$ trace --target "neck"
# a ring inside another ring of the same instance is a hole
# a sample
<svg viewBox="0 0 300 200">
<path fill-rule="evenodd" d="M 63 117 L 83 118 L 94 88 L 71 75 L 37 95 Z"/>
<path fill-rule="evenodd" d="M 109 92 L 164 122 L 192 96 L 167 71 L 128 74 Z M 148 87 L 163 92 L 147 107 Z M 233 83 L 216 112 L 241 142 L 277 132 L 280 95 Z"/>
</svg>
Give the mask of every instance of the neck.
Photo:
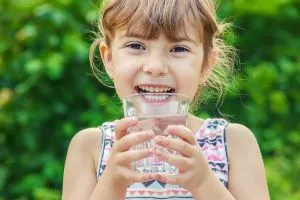
<svg viewBox="0 0 300 200">
<path fill-rule="evenodd" d="M 187 128 L 188 128 L 194 132 L 195 133 L 197 132 L 202 125 L 205 120 L 197 117 L 191 114 L 189 114 L 187 120 Z"/>
</svg>

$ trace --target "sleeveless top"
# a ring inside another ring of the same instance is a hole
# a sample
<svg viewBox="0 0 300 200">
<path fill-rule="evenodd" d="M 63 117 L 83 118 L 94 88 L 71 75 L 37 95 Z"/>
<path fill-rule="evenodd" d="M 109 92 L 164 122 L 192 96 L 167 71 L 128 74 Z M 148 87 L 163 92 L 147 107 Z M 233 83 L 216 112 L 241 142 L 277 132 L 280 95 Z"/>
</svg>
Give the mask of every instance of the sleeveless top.
<svg viewBox="0 0 300 200">
<path fill-rule="evenodd" d="M 228 183 L 228 178 L 229 164 L 226 143 L 225 130 L 228 123 L 225 119 L 206 119 L 200 128 L 195 134 L 195 137 L 211 169 L 224 186 L 227 187 Z M 132 184 L 127 188 L 126 199 L 136 200 L 145 199 L 150 199 L 154 200 L 159 199 L 193 199 L 192 194 L 187 190 L 177 185 L 166 184 L 159 181 L 154 180 L 148 182 Z M 97 173 L 97 181 L 105 169 L 111 149 L 115 139 L 115 124 L 110 122 L 105 122 L 100 127 L 102 131 L 101 145 Z"/>
</svg>

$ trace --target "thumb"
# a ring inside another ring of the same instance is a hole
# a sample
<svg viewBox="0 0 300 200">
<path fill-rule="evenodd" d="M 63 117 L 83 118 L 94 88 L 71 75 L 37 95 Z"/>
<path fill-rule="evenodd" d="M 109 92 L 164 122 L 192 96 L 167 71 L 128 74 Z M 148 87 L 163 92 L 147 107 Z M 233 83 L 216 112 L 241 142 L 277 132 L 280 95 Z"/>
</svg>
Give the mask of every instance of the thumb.
<svg viewBox="0 0 300 200">
<path fill-rule="evenodd" d="M 133 126 L 138 122 L 136 117 L 126 117 L 128 118 L 119 119 L 121 120 L 116 120 L 114 121 L 115 125 L 115 134 L 116 140 L 119 140 L 120 139 L 127 134 L 127 129 L 131 127 L 132 126 Z"/>
</svg>

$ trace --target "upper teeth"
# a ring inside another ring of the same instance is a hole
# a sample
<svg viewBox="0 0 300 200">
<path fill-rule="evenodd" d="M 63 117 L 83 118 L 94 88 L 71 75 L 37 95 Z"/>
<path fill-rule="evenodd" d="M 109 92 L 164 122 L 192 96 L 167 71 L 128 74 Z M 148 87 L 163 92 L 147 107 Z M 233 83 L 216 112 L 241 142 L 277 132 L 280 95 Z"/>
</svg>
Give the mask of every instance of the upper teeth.
<svg viewBox="0 0 300 200">
<path fill-rule="evenodd" d="M 170 91 L 173 89 L 169 87 L 160 87 L 144 86 L 138 86 L 139 88 L 145 91 L 150 92 L 165 92 Z"/>
</svg>

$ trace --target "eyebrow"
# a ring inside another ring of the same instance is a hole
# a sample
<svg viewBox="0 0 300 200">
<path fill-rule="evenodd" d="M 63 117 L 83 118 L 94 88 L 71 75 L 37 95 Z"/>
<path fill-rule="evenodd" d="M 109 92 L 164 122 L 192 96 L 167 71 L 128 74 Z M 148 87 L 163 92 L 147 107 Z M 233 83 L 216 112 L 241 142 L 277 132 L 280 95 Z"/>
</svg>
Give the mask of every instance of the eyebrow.
<svg viewBox="0 0 300 200">
<path fill-rule="evenodd" d="M 143 35 L 139 33 L 135 33 L 137 32 L 128 34 L 126 33 L 127 32 L 123 33 L 119 36 L 119 39 L 123 39 L 127 37 L 133 37 L 142 39 L 146 39 L 147 38 Z"/>
<path fill-rule="evenodd" d="M 126 32 L 119 36 L 119 39 L 123 39 L 127 37 L 131 37 L 143 39 L 147 39 L 147 37 L 144 37 L 146 36 L 142 34 L 137 32 L 132 32 L 128 34 Z M 178 42 L 187 41 L 193 43 L 194 45 L 198 45 L 196 41 L 191 38 L 187 36 L 177 36 L 179 37 L 174 37 L 174 40 L 171 40 L 167 39 L 171 42 Z"/>
<path fill-rule="evenodd" d="M 175 40 L 172 42 L 178 42 L 187 41 L 192 43 L 196 45 L 197 45 L 197 42 L 191 38 L 187 36 L 186 37 L 184 36 L 178 36 L 180 37 L 175 37 Z"/>
</svg>

